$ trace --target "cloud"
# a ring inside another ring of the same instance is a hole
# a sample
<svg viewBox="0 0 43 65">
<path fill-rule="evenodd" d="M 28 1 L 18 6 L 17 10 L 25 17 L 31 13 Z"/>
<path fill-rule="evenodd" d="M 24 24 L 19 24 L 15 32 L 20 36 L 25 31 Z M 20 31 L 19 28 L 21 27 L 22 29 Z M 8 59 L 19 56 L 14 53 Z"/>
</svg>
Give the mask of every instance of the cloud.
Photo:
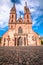
<svg viewBox="0 0 43 65">
<path fill-rule="evenodd" d="M 10 10 L 13 4 L 11 4 L 15 2 L 16 3 L 16 10 L 17 10 L 17 18 L 19 18 L 19 15 L 20 15 L 20 11 L 24 13 L 24 6 L 25 6 L 25 2 L 26 0 L 18 0 L 17 2 L 16 0 L 2 0 L 0 1 L 0 28 L 3 28 L 5 27 L 8 26 L 8 22 L 9 22 L 9 16 L 10 14 L 9 13 L 10 13 Z M 36 24 L 37 22 L 36 20 L 42 13 L 43 12 L 43 9 L 41 8 L 42 7 L 42 4 L 41 3 L 43 2 L 41 0 L 38 0 L 38 1 L 36 0 L 33 1 L 33 0 L 28 0 L 27 5 L 29 8 L 31 13 L 31 16 L 34 17 L 32 18 L 34 24 Z M 23 14 L 21 14 L 22 17 L 23 17 Z M 40 15 L 39 15 L 40 12 Z M 36 3 L 37 3 L 37 4 Z M 40 5 L 41 5 L 41 6 Z M 42 11 L 41 11 L 42 10 Z"/>
<path fill-rule="evenodd" d="M 4 28 L 4 27 L 8 26 L 9 18 L 9 16 L 10 10 L 12 6 L 11 7 L 12 4 L 10 0 L 0 0 L 0 28 Z M 9 4 L 10 4 L 10 5 L 9 6 Z"/>
<path fill-rule="evenodd" d="M 10 9 L 12 8 L 13 4 L 11 0 L 0 0 L 0 29 L 2 29 L 3 27 L 3 29 L 8 26 L 9 19 L 10 13 Z M 19 11 L 23 11 L 24 6 L 23 8 L 22 5 L 23 7 L 23 1 L 21 4 L 18 2 L 19 3 L 18 5 L 16 0 L 12 0 L 16 2 L 16 7 L 17 13 L 17 17 L 18 19 L 20 14 Z"/>
</svg>

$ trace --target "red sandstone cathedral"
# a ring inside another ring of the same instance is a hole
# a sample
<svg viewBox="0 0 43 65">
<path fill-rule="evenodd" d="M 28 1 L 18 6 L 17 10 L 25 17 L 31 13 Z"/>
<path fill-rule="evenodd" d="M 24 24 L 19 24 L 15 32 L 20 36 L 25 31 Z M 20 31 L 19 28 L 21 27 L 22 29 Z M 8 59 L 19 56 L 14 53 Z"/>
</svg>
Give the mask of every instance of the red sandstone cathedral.
<svg viewBox="0 0 43 65">
<path fill-rule="evenodd" d="M 30 13 L 29 7 L 28 9 L 27 5 L 24 6 L 24 18 L 22 20 L 21 15 L 17 21 L 17 17 L 16 8 L 14 4 L 10 12 L 10 16 L 8 26 L 9 24 L 9 30 L 4 34 L 2 38 L 2 42 L 1 46 L 36 46 L 37 44 L 37 46 L 41 45 L 40 42 L 39 35 L 35 33 L 32 29 L 32 23 Z"/>
</svg>

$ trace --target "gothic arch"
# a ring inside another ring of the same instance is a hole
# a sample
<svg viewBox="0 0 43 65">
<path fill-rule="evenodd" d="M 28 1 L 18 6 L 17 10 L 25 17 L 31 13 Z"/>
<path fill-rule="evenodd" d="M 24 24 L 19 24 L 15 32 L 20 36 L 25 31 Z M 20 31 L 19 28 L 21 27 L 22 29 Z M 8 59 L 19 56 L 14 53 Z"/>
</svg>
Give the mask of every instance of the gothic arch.
<svg viewBox="0 0 43 65">
<path fill-rule="evenodd" d="M 17 46 L 22 46 L 22 41 L 23 43 L 22 37 L 19 37 L 18 40 Z"/>
</svg>

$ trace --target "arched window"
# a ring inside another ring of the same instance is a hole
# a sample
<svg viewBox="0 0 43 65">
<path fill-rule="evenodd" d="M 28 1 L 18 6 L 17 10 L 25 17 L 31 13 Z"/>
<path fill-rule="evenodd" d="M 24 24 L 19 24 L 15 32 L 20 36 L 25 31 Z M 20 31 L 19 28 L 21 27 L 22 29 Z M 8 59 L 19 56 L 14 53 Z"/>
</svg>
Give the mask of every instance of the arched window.
<svg viewBox="0 0 43 65">
<path fill-rule="evenodd" d="M 27 20 L 29 17 L 29 15 L 27 15 Z"/>
<path fill-rule="evenodd" d="M 13 23 L 13 19 L 11 22 Z"/>
<path fill-rule="evenodd" d="M 29 20 L 26 21 L 29 22 Z"/>
<path fill-rule="evenodd" d="M 18 28 L 18 33 L 22 33 L 23 32 L 21 27 Z"/>
<path fill-rule="evenodd" d="M 12 14 L 12 19 L 14 17 Z"/>
</svg>

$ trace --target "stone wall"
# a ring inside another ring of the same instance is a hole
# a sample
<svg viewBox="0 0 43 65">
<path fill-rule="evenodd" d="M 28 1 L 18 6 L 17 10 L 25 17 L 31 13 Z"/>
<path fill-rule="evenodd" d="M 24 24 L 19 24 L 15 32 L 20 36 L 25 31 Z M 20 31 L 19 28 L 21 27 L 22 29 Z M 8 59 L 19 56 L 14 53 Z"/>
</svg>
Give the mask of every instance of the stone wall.
<svg viewBox="0 0 43 65">
<path fill-rule="evenodd" d="M 43 65 L 43 46 L 33 46 L 35 47 L 30 46 L 28 47 L 0 47 L 0 65 Z"/>
</svg>

